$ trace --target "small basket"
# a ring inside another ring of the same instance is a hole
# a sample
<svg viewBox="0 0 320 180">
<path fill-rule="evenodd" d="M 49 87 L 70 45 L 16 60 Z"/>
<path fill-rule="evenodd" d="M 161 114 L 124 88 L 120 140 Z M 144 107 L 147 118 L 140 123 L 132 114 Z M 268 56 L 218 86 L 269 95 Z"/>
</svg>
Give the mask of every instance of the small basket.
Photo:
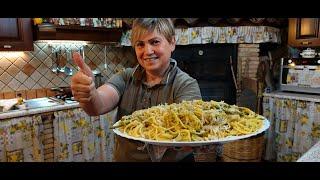
<svg viewBox="0 0 320 180">
<path fill-rule="evenodd" d="M 196 162 L 216 162 L 217 160 L 217 156 L 216 152 L 210 152 L 206 153 L 193 153 L 195 163 Z"/>
<path fill-rule="evenodd" d="M 218 153 L 219 155 L 219 150 L 221 146 L 217 145 L 206 145 L 208 146 L 203 146 L 199 148 L 194 149 L 193 153 L 194 161 L 197 162 L 215 162 L 217 161 Z"/>
<path fill-rule="evenodd" d="M 262 158 L 262 155 L 264 147 L 264 142 L 265 138 L 264 137 L 264 133 L 261 133 L 257 135 L 246 139 L 236 141 L 224 144 L 223 146 L 222 159 L 225 162 L 260 162 Z"/>
</svg>

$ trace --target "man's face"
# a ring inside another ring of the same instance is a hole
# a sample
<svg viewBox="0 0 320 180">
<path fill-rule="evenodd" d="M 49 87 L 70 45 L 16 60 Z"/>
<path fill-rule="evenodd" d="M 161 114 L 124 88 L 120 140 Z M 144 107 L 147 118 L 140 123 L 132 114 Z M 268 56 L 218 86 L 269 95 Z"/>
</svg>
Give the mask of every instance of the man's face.
<svg viewBox="0 0 320 180">
<path fill-rule="evenodd" d="M 171 54 L 175 48 L 175 41 L 173 38 L 172 42 L 168 42 L 166 38 L 162 35 L 155 31 L 153 32 L 148 32 L 140 37 L 136 42 L 135 41 L 134 47 L 139 64 L 148 72 L 153 73 L 163 73 L 163 71 L 165 71 L 169 64 L 169 60 L 171 56 Z"/>
</svg>

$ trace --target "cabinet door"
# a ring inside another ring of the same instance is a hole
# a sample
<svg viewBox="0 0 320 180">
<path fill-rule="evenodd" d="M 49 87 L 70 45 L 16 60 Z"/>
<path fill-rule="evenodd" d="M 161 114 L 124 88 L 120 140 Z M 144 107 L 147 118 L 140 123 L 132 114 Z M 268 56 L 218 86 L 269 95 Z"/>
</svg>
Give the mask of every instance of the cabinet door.
<svg viewBox="0 0 320 180">
<path fill-rule="evenodd" d="M 289 45 L 295 47 L 307 47 L 320 46 L 319 25 L 319 18 L 290 18 L 289 21 L 289 25 L 288 34 L 289 32 L 288 43 Z"/>
<path fill-rule="evenodd" d="M 0 51 L 33 51 L 33 43 L 32 26 L 32 22 L 31 18 L 0 18 Z"/>
</svg>

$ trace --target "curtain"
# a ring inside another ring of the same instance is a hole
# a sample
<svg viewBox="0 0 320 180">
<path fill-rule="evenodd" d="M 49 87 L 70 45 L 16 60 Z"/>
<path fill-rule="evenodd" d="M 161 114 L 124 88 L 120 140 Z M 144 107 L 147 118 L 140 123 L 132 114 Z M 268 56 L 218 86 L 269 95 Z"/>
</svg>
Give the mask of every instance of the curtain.
<svg viewBox="0 0 320 180">
<path fill-rule="evenodd" d="M 207 26 L 205 27 L 200 27 L 180 28 L 176 28 L 175 31 L 176 44 L 179 45 L 202 44 L 213 43 L 264 43 L 268 42 L 275 43 L 281 43 L 281 34 L 280 29 L 274 27 L 264 26 L 237 26 L 217 27 Z M 127 30 L 129 31 L 124 32 L 119 43 L 124 46 L 131 46 L 130 37 L 131 39 L 131 30 Z"/>
<path fill-rule="evenodd" d="M 113 155 L 113 150 L 114 142 L 113 133 L 109 128 L 112 124 L 114 117 L 112 112 L 105 115 L 91 117 L 86 114 L 82 109 L 78 108 L 79 109 L 74 109 L 55 112 L 54 113 L 55 118 L 53 122 L 54 132 L 54 161 L 63 162 L 80 162 L 89 162 L 112 161 Z"/>
<path fill-rule="evenodd" d="M 265 96 L 263 100 L 263 115 L 270 120 L 270 127 L 267 133 L 267 140 L 265 156 L 265 160 L 274 160 L 282 162 L 286 162 L 295 161 L 299 158 L 315 144 L 320 140 L 320 103 L 311 101 L 299 100 L 293 98 L 267 97 Z"/>
<path fill-rule="evenodd" d="M 44 161 L 44 157 L 42 140 L 43 126 L 41 118 L 41 115 L 34 115 L 36 116 L 14 118 L 10 119 L 0 120 L 0 162 L 39 162 Z"/>
</svg>

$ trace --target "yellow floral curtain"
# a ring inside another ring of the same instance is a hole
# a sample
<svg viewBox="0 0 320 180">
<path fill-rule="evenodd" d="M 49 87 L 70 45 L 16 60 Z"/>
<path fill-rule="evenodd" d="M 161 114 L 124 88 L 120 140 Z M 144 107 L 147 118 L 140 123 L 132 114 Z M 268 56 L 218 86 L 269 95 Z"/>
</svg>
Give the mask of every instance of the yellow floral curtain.
<svg viewBox="0 0 320 180">
<path fill-rule="evenodd" d="M 96 161 L 113 161 L 114 138 L 114 134 L 110 128 L 115 121 L 116 111 L 113 111 L 104 115 L 93 117 L 88 116 L 81 108 L 67 110 L 58 111 L 47 114 L 41 114 L 16 118 L 5 119 L 0 121 L 0 162 L 41 162 L 45 161 L 45 126 L 44 121 L 49 118 L 45 116 L 52 116 L 52 113 L 54 114 L 53 125 L 53 134 L 54 140 L 53 151 L 54 157 L 53 161 L 59 162 Z"/>
<path fill-rule="evenodd" d="M 271 125 L 267 133 L 267 143 L 265 155 L 265 160 L 274 160 L 284 162 L 292 161 L 296 161 L 300 157 L 315 144 L 320 140 L 320 102 L 304 101 L 300 100 L 283 98 L 273 97 L 264 97 L 263 102 L 263 114 L 266 118 L 270 120 Z"/>
<path fill-rule="evenodd" d="M 113 122 L 107 119 L 111 116 L 109 115 L 91 117 L 86 114 L 82 109 L 78 108 L 78 109 L 59 111 L 54 113 L 55 118 L 53 122 L 54 130 L 54 161 L 62 162 L 79 161 L 112 161 L 113 153 L 113 143 L 114 145 L 113 137 L 109 128 L 112 124 L 110 123 Z"/>
<path fill-rule="evenodd" d="M 11 119 L 1 120 L 0 123 L 0 162 L 39 162 L 44 161 L 43 145 L 41 141 L 43 130 L 43 125 L 40 114 L 35 116 L 15 118 Z"/>
<path fill-rule="evenodd" d="M 281 43 L 281 36 L 280 29 L 274 27 L 264 26 L 236 26 L 218 27 L 206 26 L 204 27 L 177 28 L 175 30 L 176 45 L 181 45 L 200 44 L 217 43 L 264 43 L 268 42 L 273 43 Z M 131 46 L 131 40 L 130 42 L 131 34 L 131 30 L 127 30 L 129 31 L 124 32 L 119 43 L 124 46 Z"/>
</svg>

